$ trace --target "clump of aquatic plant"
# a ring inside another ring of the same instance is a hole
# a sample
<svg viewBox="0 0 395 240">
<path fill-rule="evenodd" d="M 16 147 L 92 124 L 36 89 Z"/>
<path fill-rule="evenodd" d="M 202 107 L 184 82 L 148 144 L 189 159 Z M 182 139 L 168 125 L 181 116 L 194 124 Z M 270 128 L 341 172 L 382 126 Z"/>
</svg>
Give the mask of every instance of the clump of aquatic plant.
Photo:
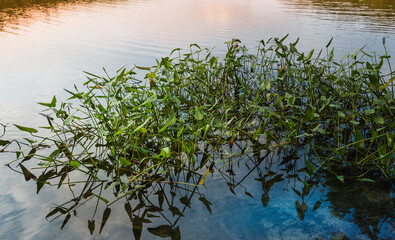
<svg viewBox="0 0 395 240">
<path fill-rule="evenodd" d="M 362 181 L 375 181 L 366 177 L 391 179 L 394 175 L 395 135 L 393 73 L 389 65 L 389 74 L 384 74 L 382 70 L 390 57 L 387 53 L 382 56 L 364 52 L 362 48 L 336 62 L 329 42 L 324 57 L 322 51 L 315 55 L 313 50 L 308 53 L 299 52 L 296 47 L 298 41 L 285 45 L 285 38 L 262 41 L 253 55 L 237 39 L 227 43 L 228 50 L 224 58 L 213 56 L 210 50 L 193 45 L 190 52 L 184 53 L 178 48 L 168 56 L 158 60 L 155 67 L 136 67 L 130 70 L 120 69 L 114 77 L 107 74 L 103 77 L 89 73 L 83 89 L 76 86 L 74 91 L 66 90 L 71 96 L 66 102 L 58 103 L 55 96 L 50 103 L 39 103 L 49 108 L 43 115 L 47 118 L 50 136 L 39 136 L 36 129 L 16 125 L 20 130 L 30 132 L 35 138 L 28 141 L 32 148 L 28 154 L 17 153 L 21 163 L 35 158 L 44 170 L 39 178 L 19 163 L 26 179 L 37 179 L 38 190 L 54 176 L 61 174 L 59 187 L 71 172 L 78 171 L 91 176 L 98 181 L 109 181 L 121 187 L 123 194 L 127 194 L 138 186 L 153 181 L 172 181 L 171 175 L 183 171 L 196 173 L 203 169 L 209 172 L 215 164 L 230 164 L 249 155 L 258 156 L 263 151 L 275 151 L 280 147 L 297 149 L 305 154 L 306 172 L 311 175 L 322 169 L 329 171 L 341 181 L 346 177 L 358 178 Z M 336 172 L 339 167 L 350 169 L 348 176 L 341 175 Z M 243 143 L 245 147 L 238 151 L 231 151 L 234 143 Z M 145 74 L 145 79 L 136 79 L 137 70 Z"/>
</svg>

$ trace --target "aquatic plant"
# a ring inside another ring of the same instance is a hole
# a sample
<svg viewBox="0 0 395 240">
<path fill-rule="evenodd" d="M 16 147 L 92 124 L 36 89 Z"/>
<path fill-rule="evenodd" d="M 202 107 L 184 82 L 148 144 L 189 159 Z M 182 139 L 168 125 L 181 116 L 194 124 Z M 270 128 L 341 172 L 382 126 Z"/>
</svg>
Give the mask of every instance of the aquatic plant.
<svg viewBox="0 0 395 240">
<path fill-rule="evenodd" d="M 55 186 L 81 184 L 81 194 L 70 201 L 53 209 L 48 217 L 58 214 L 66 215 L 63 227 L 70 218 L 70 213 L 86 201 L 95 198 L 106 205 L 103 218 L 104 225 L 111 211 L 110 206 L 122 199 L 133 199 L 154 184 L 182 185 L 196 187 L 205 183 L 207 175 L 211 172 L 221 173 L 224 168 L 231 177 L 234 165 L 244 164 L 247 159 L 254 160 L 253 170 L 273 156 L 278 156 L 278 164 L 305 186 L 302 190 L 292 189 L 302 200 L 295 203 L 299 218 L 303 220 L 308 206 L 305 199 L 324 171 L 329 182 L 331 177 L 341 183 L 349 180 L 367 182 L 394 181 L 395 135 L 394 74 L 388 61 L 390 57 L 387 52 L 382 56 L 359 49 L 354 54 L 348 54 L 338 61 L 328 42 L 325 55 L 322 50 L 314 56 L 314 49 L 308 53 L 298 51 L 296 47 L 298 41 L 285 45 L 286 38 L 261 41 L 255 53 L 251 54 L 237 39 L 227 42 L 228 51 L 223 59 L 194 44 L 187 53 L 175 48 L 168 57 L 161 58 L 154 67 L 135 67 L 130 70 L 122 68 L 113 77 L 106 73 L 103 77 L 87 72 L 88 81 L 72 90 L 65 90 L 71 95 L 67 101 L 59 103 L 55 95 L 49 103 L 38 103 L 48 108 L 42 114 L 48 123 L 47 132 L 39 135 L 36 128 L 15 125 L 19 130 L 30 133 L 32 137 L 19 145 L 22 149 L 16 151 L 17 159 L 7 165 L 13 169 L 22 173 L 27 181 L 32 180 L 37 181 L 37 194 L 46 183 Z M 283 180 L 282 174 L 259 174 L 263 188 L 262 203 L 265 207 L 270 199 L 268 193 L 272 184 Z M 165 227 L 167 236 L 178 237 L 178 230 L 173 223 Z M 113 196 L 102 195 L 102 189 L 114 187 Z M 299 169 L 294 168 L 296 159 L 303 162 L 303 167 Z M 82 174 L 87 177 L 83 182 L 73 180 Z M 238 183 L 229 182 L 229 189 L 233 192 Z M 92 234 L 94 228 L 93 217 L 88 224 Z M 136 78 L 138 70 L 145 75 L 144 79 Z M 299 177 L 294 171 L 304 171 L 305 177 Z M 202 201 L 210 211 L 208 199 Z M 321 205 L 317 201 L 314 210 Z M 136 229 L 135 236 L 139 236 L 140 232 Z"/>
</svg>

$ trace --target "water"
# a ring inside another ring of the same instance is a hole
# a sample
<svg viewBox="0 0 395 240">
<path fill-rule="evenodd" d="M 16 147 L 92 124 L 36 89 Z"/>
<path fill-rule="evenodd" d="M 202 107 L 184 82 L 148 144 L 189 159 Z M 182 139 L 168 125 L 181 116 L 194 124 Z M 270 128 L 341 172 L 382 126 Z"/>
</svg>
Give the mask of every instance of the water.
<svg viewBox="0 0 395 240">
<path fill-rule="evenodd" d="M 110 74 L 123 66 L 152 66 L 156 59 L 168 55 L 173 48 L 187 49 L 192 42 L 208 48 L 215 47 L 214 52 L 222 55 L 225 50 L 224 42 L 237 37 L 251 49 L 262 39 L 290 34 L 290 41 L 300 37 L 300 48 L 306 51 L 323 48 L 332 37 L 336 56 L 341 56 L 366 45 L 365 50 L 383 53 L 382 42 L 384 36 L 390 53 L 395 52 L 395 3 L 391 0 L 372 1 L 278 0 L 248 0 L 244 1 L 222 0 L 171 0 L 153 1 L 135 0 L 61 1 L 22 1 L 4 0 L 0 4 L 0 123 L 11 123 L 7 128 L 7 139 L 24 137 L 12 126 L 13 123 L 25 126 L 46 126 L 46 121 L 39 113 L 43 108 L 35 102 L 49 102 L 53 95 L 64 101 L 68 96 L 62 89 L 72 89 L 74 84 L 80 86 L 85 80 L 84 70 L 101 75 L 103 66 Z M 156 237 L 147 229 L 170 224 L 179 227 L 182 239 L 301 239 L 347 237 L 351 239 L 368 239 L 372 238 L 393 239 L 394 223 L 394 187 L 365 183 L 359 184 L 352 182 L 344 186 L 339 182 L 330 181 L 309 195 L 308 200 L 298 196 L 286 181 L 275 183 L 269 192 L 258 179 L 270 170 L 277 172 L 276 166 L 260 166 L 260 170 L 256 169 L 235 190 L 236 196 L 228 190 L 229 177 L 224 177 L 219 174 L 209 175 L 205 188 L 198 187 L 199 194 L 184 190 L 178 190 L 173 205 L 181 210 L 184 205 L 178 200 L 185 195 L 190 196 L 191 208 L 186 207 L 182 217 L 177 221 L 177 215 L 173 216 L 167 204 L 162 217 L 151 219 L 152 223 L 143 223 L 142 240 Z M 0 239 L 134 239 L 133 225 L 124 209 L 125 200 L 110 207 L 112 212 L 100 235 L 99 231 L 104 209 L 102 204 L 93 218 L 96 200 L 89 201 L 78 210 L 78 217 L 72 217 L 61 231 L 63 216 L 49 223 L 45 218 L 52 207 L 72 199 L 72 192 L 62 187 L 59 192 L 45 186 L 38 196 L 33 181 L 25 182 L 23 176 L 2 166 L 0 170 Z M 297 212 L 295 202 L 304 200 L 309 207 L 302 222 Z M 95 219 L 96 225 L 93 237 L 89 234 L 88 223 L 89 219 Z M 248 173 L 247 169 L 241 168 L 236 171 L 236 178 L 240 181 Z M 211 202 L 212 216 L 200 199 L 203 195 Z M 0 160 L 3 164 L 12 160 L 14 156 L 0 154 Z M 300 192 L 303 185 L 295 180 L 292 186 Z M 157 196 L 148 194 L 154 205 L 158 205 Z M 349 191 L 348 197 L 339 197 L 339 191 L 342 196 L 345 188 Z M 317 201 L 323 202 L 317 210 L 312 210 Z M 249 192 L 254 198 L 246 195 L 245 191 Z M 160 186 L 154 186 L 155 192 Z"/>
</svg>

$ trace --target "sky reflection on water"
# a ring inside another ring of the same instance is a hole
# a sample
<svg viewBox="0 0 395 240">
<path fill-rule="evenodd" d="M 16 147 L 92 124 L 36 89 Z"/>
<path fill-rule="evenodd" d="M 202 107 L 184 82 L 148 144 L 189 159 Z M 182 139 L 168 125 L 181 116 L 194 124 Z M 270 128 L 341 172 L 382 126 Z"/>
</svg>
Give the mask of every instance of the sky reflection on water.
<svg viewBox="0 0 395 240">
<path fill-rule="evenodd" d="M 35 102 L 47 102 L 56 94 L 59 100 L 68 98 L 63 89 L 72 89 L 74 84 L 81 85 L 85 80 L 84 70 L 101 75 L 103 66 L 111 73 L 123 66 L 152 66 L 156 59 L 168 55 L 172 49 L 180 47 L 186 49 L 192 42 L 210 48 L 215 47 L 215 53 L 223 54 L 225 49 L 224 42 L 237 37 L 252 50 L 260 40 L 290 34 L 290 41 L 300 37 L 300 48 L 307 51 L 313 48 L 322 49 L 333 36 L 336 54 L 340 56 L 368 44 L 366 50 L 382 53 L 382 38 L 387 37 L 387 45 L 391 54 L 395 49 L 395 5 L 392 0 L 371 1 L 285 0 L 249 0 L 245 1 L 205 0 L 194 1 L 168 0 L 89 0 L 85 1 L 45 0 L 24 1 L 5 0 L 0 2 L 0 122 L 31 126 L 46 125 L 46 120 L 37 113 L 43 109 Z M 355 238 L 368 239 L 367 235 L 360 233 L 357 224 L 351 221 L 352 211 L 341 220 L 332 216 L 329 210 L 335 207 L 327 199 L 332 198 L 316 194 L 310 199 L 309 209 L 303 222 L 299 220 L 295 207 L 296 196 L 292 190 L 284 190 L 284 183 L 277 183 L 270 193 L 270 201 L 267 207 L 262 206 L 262 184 L 254 179 L 258 177 L 256 173 L 244 182 L 254 199 L 247 196 L 242 188 L 236 189 L 237 197 L 228 190 L 226 181 L 218 175 L 208 178 L 207 189 L 201 189 L 213 203 L 211 216 L 198 197 L 194 197 L 180 224 L 183 237 L 194 236 L 223 239 L 298 238 L 327 237 L 328 229 L 334 229 L 334 237 L 339 232 L 356 234 Z M 7 167 L 0 167 L 0 200 L 2 204 L 0 218 L 0 239 L 91 239 L 85 227 L 91 215 L 92 203 L 87 204 L 77 218 L 72 218 L 63 231 L 59 231 L 63 221 L 46 222 L 45 216 L 53 203 L 60 203 L 69 197 L 70 193 L 65 188 L 56 194 L 47 187 L 37 196 L 34 184 L 25 182 L 21 175 L 11 172 Z M 121 205 L 113 208 L 111 219 L 100 236 L 95 232 L 96 239 L 116 239 L 132 235 L 131 224 Z M 394 192 L 383 189 L 385 201 L 390 202 L 388 206 L 393 206 Z M 19 133 L 10 124 L 7 138 L 20 137 Z M 313 213 L 311 207 L 322 198 L 322 206 Z M 2 154 L 0 159 L 3 164 L 11 160 L 11 156 Z M 151 239 L 152 235 L 145 231 L 141 238 Z M 155 221 L 156 226 L 166 223 L 162 218 Z M 387 234 L 394 228 L 382 229 Z M 100 220 L 103 209 L 101 209 L 96 225 Z M 344 209 L 355 209 L 354 205 Z M 231 208 L 235 211 L 223 211 Z"/>
</svg>

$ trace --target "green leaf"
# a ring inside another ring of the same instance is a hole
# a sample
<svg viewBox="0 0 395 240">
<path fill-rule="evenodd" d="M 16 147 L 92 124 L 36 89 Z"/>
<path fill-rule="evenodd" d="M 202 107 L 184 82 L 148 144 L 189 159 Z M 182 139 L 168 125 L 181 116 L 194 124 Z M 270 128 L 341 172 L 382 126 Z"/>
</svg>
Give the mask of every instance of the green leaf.
<svg viewBox="0 0 395 240">
<path fill-rule="evenodd" d="M 151 118 L 150 116 L 149 118 L 145 120 L 143 124 L 142 124 L 133 130 L 135 131 L 131 132 L 134 133 L 138 131 L 146 125 L 147 123 Z"/>
<path fill-rule="evenodd" d="M 196 105 L 195 108 L 195 116 L 194 114 L 195 119 L 199 121 L 203 119 L 203 115 L 200 110 Z"/>
<path fill-rule="evenodd" d="M 377 124 L 383 125 L 384 123 L 384 118 L 383 117 L 379 115 L 375 115 L 373 119 Z"/>
<path fill-rule="evenodd" d="M 373 182 L 374 184 L 375 181 L 371 179 L 365 178 L 360 178 L 362 179 L 357 179 L 358 181 L 367 182 Z"/>
<path fill-rule="evenodd" d="M 135 67 L 141 70 L 148 70 L 149 72 L 150 68 L 151 67 L 142 67 L 135 65 Z"/>
<path fill-rule="evenodd" d="M 363 139 L 364 139 L 362 135 L 358 129 L 356 129 L 355 132 L 355 146 L 359 148 L 363 148 L 365 145 Z"/>
<path fill-rule="evenodd" d="M 131 162 L 130 162 L 123 157 L 120 157 L 120 162 L 122 165 L 126 165 L 127 166 L 131 165 Z"/>
<path fill-rule="evenodd" d="M 74 168 L 76 169 L 77 168 L 81 166 L 82 165 L 78 162 L 74 161 L 70 161 L 70 165 Z"/>
<path fill-rule="evenodd" d="M 171 151 L 169 147 L 165 147 L 167 148 L 162 148 L 160 153 L 160 157 L 161 156 L 164 158 L 168 158 L 170 157 L 170 153 Z"/>
<path fill-rule="evenodd" d="M 51 103 L 46 103 L 38 102 L 38 104 L 49 107 L 55 107 L 56 105 L 56 103 L 57 101 L 55 96 L 53 96 Z"/>
<path fill-rule="evenodd" d="M 16 126 L 19 130 L 24 131 L 31 133 L 35 133 L 39 132 L 37 130 L 33 128 L 25 127 L 18 125 L 14 124 L 14 126 Z"/>
<path fill-rule="evenodd" d="M 375 109 L 367 109 L 366 111 L 365 109 L 365 114 L 368 115 L 374 114 L 375 113 Z"/>
<path fill-rule="evenodd" d="M 327 49 L 331 44 L 333 40 L 333 37 L 332 37 L 326 46 Z"/>
<path fill-rule="evenodd" d="M 343 118 L 347 117 L 346 116 L 342 111 L 338 111 L 337 113 L 338 117 Z"/>
<path fill-rule="evenodd" d="M 110 202 L 106 199 L 98 195 L 94 194 L 91 195 L 93 195 L 107 204 Z"/>
<path fill-rule="evenodd" d="M 74 115 L 72 114 L 68 115 L 68 117 L 64 120 L 63 124 L 65 125 L 69 125 L 73 120 L 74 119 Z"/>
<path fill-rule="evenodd" d="M 342 175 L 338 176 L 337 175 L 337 179 L 341 181 L 343 184 L 344 182 L 344 176 Z"/>
<path fill-rule="evenodd" d="M 307 121 L 312 120 L 314 117 L 315 110 L 311 109 L 303 116 L 302 120 L 302 124 L 303 123 Z"/>
</svg>

